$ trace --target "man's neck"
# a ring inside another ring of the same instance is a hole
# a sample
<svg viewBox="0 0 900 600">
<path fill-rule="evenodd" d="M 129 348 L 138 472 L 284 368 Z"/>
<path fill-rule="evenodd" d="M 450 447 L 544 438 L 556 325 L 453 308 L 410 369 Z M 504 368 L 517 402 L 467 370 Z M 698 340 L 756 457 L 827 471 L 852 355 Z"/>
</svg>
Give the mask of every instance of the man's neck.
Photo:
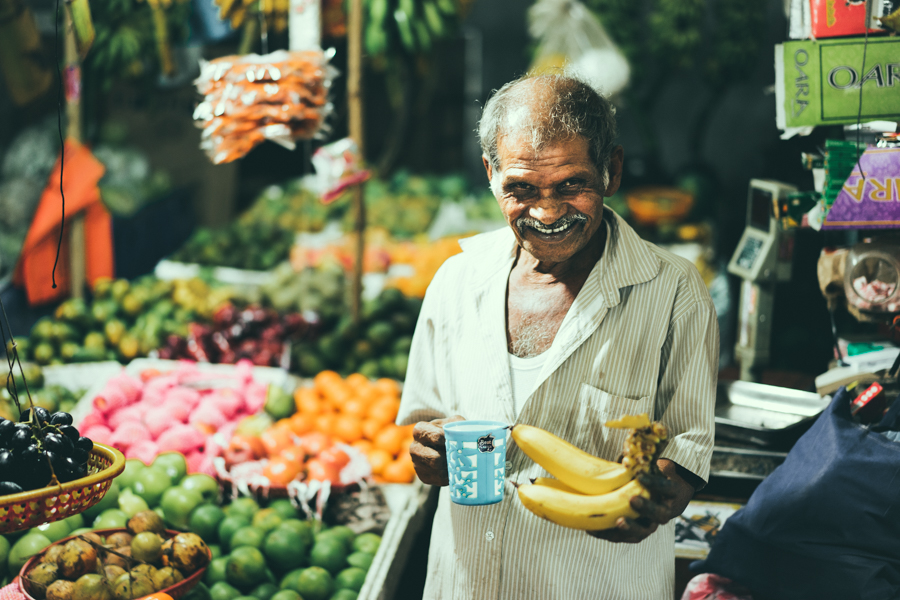
<svg viewBox="0 0 900 600">
<path fill-rule="evenodd" d="M 578 282 L 583 283 L 604 253 L 608 228 L 604 223 L 597 231 L 586 246 L 566 261 L 555 263 L 543 263 L 522 248 L 518 248 L 516 262 L 513 268 L 518 271 L 525 282 L 545 284 Z"/>
</svg>

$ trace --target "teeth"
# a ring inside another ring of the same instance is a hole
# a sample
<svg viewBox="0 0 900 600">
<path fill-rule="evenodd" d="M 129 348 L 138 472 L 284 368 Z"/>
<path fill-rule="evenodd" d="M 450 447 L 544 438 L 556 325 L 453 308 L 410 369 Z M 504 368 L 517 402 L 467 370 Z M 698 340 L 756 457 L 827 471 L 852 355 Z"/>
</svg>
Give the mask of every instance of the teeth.
<svg viewBox="0 0 900 600">
<path fill-rule="evenodd" d="M 532 227 L 536 230 L 542 233 L 547 234 L 551 234 L 561 232 L 571 227 L 573 221 L 567 224 L 553 229 L 546 229 L 539 227 Z"/>
</svg>

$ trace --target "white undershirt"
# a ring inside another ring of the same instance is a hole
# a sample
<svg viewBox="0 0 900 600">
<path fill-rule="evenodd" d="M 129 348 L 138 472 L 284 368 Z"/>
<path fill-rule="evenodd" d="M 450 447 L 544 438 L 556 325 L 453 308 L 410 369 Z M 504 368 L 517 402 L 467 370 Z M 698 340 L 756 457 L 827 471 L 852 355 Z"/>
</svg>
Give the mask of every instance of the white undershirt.
<svg viewBox="0 0 900 600">
<path fill-rule="evenodd" d="M 546 361 L 547 351 L 535 357 L 527 358 L 521 358 L 509 353 L 510 371 L 513 394 L 515 413 L 517 418 L 521 411 L 532 390 L 534 384 L 540 373 L 543 366 Z"/>
</svg>

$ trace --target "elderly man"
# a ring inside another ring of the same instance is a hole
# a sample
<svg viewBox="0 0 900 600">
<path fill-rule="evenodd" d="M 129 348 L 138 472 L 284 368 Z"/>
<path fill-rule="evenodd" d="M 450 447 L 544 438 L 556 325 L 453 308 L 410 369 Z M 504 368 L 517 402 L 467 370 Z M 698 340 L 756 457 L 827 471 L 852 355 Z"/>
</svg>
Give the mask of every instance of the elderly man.
<svg viewBox="0 0 900 600">
<path fill-rule="evenodd" d="M 616 460 L 626 433 L 603 428 L 606 421 L 623 415 L 645 413 L 665 424 L 673 436 L 658 464 L 664 476 L 646 480 L 654 500 L 632 499 L 639 520 L 621 519 L 614 530 L 588 533 L 566 529 L 536 517 L 521 505 L 511 484 L 547 474 L 512 444 L 507 451 L 507 484 L 503 502 L 487 506 L 453 505 L 446 490 L 442 490 L 431 537 L 425 598 L 450 599 L 672 599 L 674 583 L 674 522 L 707 476 L 714 431 L 713 407 L 718 357 L 718 326 L 710 297 L 694 265 L 644 241 L 602 201 L 619 188 L 623 161 L 623 147 L 615 145 L 614 107 L 590 87 L 566 76 L 537 76 L 506 84 L 486 104 L 479 130 L 488 180 L 510 227 L 462 241 L 463 252 L 444 263 L 428 290 L 416 329 L 398 423 L 417 423 L 410 452 L 421 481 L 445 487 L 448 479 L 442 423 L 463 418 L 523 423 L 546 429 L 596 456 Z"/>
</svg>

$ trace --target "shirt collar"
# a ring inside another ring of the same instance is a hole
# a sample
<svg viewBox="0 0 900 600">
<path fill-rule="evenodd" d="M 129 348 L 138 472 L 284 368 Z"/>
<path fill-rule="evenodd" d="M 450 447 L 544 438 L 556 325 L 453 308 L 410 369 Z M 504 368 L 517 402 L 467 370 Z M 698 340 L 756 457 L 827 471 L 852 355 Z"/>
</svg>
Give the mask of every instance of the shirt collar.
<svg viewBox="0 0 900 600">
<path fill-rule="evenodd" d="M 647 243 L 620 217 L 611 208 L 604 206 L 606 219 L 615 223 L 614 234 L 609 236 L 609 223 L 604 224 L 608 229 L 606 248 L 603 255 L 589 277 L 602 293 L 608 307 L 616 305 L 620 302 L 620 289 L 649 281 L 656 277 L 660 269 L 660 261 Z M 501 269 L 509 266 L 516 254 L 517 242 L 511 228 L 507 227 L 460 240 L 460 245 L 464 253 L 469 253 L 478 260 L 471 261 L 473 285 L 480 286 L 488 282 Z"/>
</svg>

